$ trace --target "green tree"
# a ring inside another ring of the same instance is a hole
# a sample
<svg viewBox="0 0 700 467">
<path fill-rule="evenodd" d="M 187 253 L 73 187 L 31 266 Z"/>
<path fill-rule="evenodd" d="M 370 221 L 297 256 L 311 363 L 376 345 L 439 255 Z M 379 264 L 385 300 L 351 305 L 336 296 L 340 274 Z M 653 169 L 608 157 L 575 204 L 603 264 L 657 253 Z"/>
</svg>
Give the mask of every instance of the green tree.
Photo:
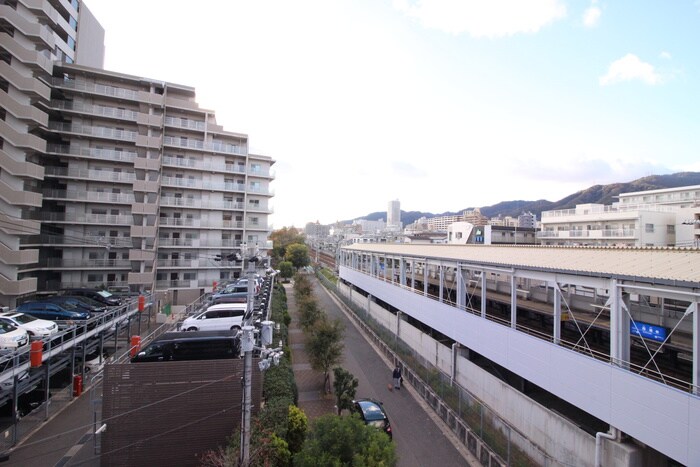
<svg viewBox="0 0 700 467">
<path fill-rule="evenodd" d="M 386 433 L 372 426 L 365 425 L 357 416 L 350 416 L 340 417 L 333 415 L 324 415 L 314 422 L 301 452 L 294 456 L 293 463 L 295 467 L 328 466 L 353 466 L 392 467 L 396 465 L 397 459 L 394 445 Z"/>
<path fill-rule="evenodd" d="M 308 265 L 310 263 L 309 252 L 307 245 L 297 243 L 287 246 L 284 258 L 286 261 L 290 261 L 296 269 L 298 269 Z"/>
<path fill-rule="evenodd" d="M 280 262 L 278 266 L 279 266 L 280 274 L 283 279 L 288 279 L 292 277 L 294 273 L 293 265 L 291 262 L 287 261 L 284 261 Z"/>
<path fill-rule="evenodd" d="M 336 400 L 337 414 L 341 415 L 343 409 L 350 410 L 352 407 L 352 403 L 355 397 L 358 381 L 350 372 L 340 367 L 333 368 L 334 376 L 334 380 L 333 384 Z"/>
<path fill-rule="evenodd" d="M 312 292 L 312 285 L 306 275 L 296 274 L 294 278 L 294 286 L 295 298 L 300 299 L 304 296 L 310 296 Z"/>
<path fill-rule="evenodd" d="M 289 451 L 294 454 L 302 450 L 308 429 L 308 420 L 304 412 L 295 405 L 290 405 L 288 411 L 288 422 L 287 435 L 286 439 L 288 444 Z"/>
<path fill-rule="evenodd" d="M 330 371 L 331 367 L 338 364 L 342 358 L 343 346 L 343 334 L 344 328 L 342 323 L 338 319 L 329 321 L 324 314 L 313 327 L 306 341 L 306 348 L 309 355 L 312 368 L 317 371 L 322 371 L 324 376 L 324 386 L 326 393 L 330 393 Z"/>
<path fill-rule="evenodd" d="M 297 306 L 299 311 L 299 323 L 304 331 L 309 331 L 321 317 L 323 312 L 318 306 L 316 299 L 311 295 L 302 295 L 297 302 Z"/>
<path fill-rule="evenodd" d="M 276 264 L 284 259 L 287 247 L 292 244 L 305 244 L 305 237 L 299 230 L 294 227 L 283 227 L 282 229 L 276 230 L 270 234 L 269 238 L 273 243 L 272 258 L 275 263 Z"/>
</svg>

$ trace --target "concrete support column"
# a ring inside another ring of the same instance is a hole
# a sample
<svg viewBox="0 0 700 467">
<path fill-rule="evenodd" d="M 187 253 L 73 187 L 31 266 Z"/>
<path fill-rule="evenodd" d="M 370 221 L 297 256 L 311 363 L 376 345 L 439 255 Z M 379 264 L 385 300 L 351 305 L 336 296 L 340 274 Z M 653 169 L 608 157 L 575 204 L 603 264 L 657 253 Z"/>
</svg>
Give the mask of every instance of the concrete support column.
<svg viewBox="0 0 700 467">
<path fill-rule="evenodd" d="M 630 350 L 630 321 L 626 308 L 625 300 L 623 297 L 622 289 L 619 288 L 617 279 L 612 279 L 610 289 L 611 296 L 610 301 L 610 355 L 613 363 L 623 368 L 629 368 Z"/>
<path fill-rule="evenodd" d="M 516 286 L 515 275 L 516 274 L 512 273 L 510 278 L 511 306 L 511 328 L 515 330 L 517 323 L 517 291 Z"/>
<path fill-rule="evenodd" d="M 553 286 L 554 291 L 553 296 L 553 342 L 558 345 L 561 341 L 561 293 L 557 283 L 554 283 Z"/>
<path fill-rule="evenodd" d="M 367 302 L 366 309 L 368 314 L 370 313 L 371 309 L 372 296 L 373 295 L 369 294 L 367 296 Z"/>
<path fill-rule="evenodd" d="M 481 276 L 480 280 L 481 284 L 481 317 L 486 319 L 487 301 L 486 275 L 486 273 L 483 269 L 481 272 Z"/>
<path fill-rule="evenodd" d="M 444 267 L 441 263 L 438 267 L 439 275 L 439 300 L 442 304 L 443 301 L 444 281 Z"/>
<path fill-rule="evenodd" d="M 400 261 L 399 265 L 400 271 L 400 285 L 403 287 L 407 286 L 406 281 L 406 263 L 404 259 L 400 257 L 399 261 Z"/>
<path fill-rule="evenodd" d="M 414 259 L 412 259 L 411 262 L 411 289 L 414 290 L 415 290 L 415 265 L 416 263 Z"/>
<path fill-rule="evenodd" d="M 423 282 L 424 290 L 423 292 L 424 296 L 428 296 L 428 265 L 427 258 L 424 262 L 423 275 Z"/>
<path fill-rule="evenodd" d="M 457 360 L 459 353 L 460 343 L 456 342 L 452 344 L 452 351 L 451 358 L 452 356 L 451 380 L 451 384 L 452 382 L 453 384 L 457 377 Z"/>
<path fill-rule="evenodd" d="M 459 264 L 456 269 L 456 273 L 455 277 L 457 285 L 457 292 L 456 290 L 457 297 L 456 304 L 459 309 L 465 309 L 465 301 L 466 297 L 465 286 L 464 282 L 463 271 Z"/>
<path fill-rule="evenodd" d="M 395 339 L 395 343 L 398 344 L 398 341 L 400 337 L 400 329 L 401 317 L 402 313 L 401 311 L 397 311 L 396 318 L 396 326 Z"/>
<path fill-rule="evenodd" d="M 700 324 L 699 307 L 698 302 L 695 302 L 690 305 L 694 308 L 692 312 L 693 316 L 692 331 L 693 341 L 692 339 L 693 357 L 693 372 L 692 376 L 693 388 L 693 394 L 700 395 Z"/>
</svg>

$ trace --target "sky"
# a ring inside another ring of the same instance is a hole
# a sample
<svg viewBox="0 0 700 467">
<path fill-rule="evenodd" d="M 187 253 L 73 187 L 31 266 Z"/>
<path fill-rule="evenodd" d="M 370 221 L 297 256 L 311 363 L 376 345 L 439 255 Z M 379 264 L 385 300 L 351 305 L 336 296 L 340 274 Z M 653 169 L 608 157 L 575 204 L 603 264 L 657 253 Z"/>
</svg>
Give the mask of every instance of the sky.
<svg viewBox="0 0 700 467">
<path fill-rule="evenodd" d="M 643 176 L 700 170 L 700 0 L 197 0 L 83 0 L 105 29 L 105 69 L 195 87 L 199 106 L 216 112 L 217 121 L 225 130 L 249 135 L 249 152 L 275 159 L 271 225 L 275 229 L 315 222 L 328 224 L 386 210 L 389 201 L 399 199 L 402 210 L 438 213 L 492 205 L 504 200 L 556 200 L 594 185 L 631 181 Z"/>
</svg>

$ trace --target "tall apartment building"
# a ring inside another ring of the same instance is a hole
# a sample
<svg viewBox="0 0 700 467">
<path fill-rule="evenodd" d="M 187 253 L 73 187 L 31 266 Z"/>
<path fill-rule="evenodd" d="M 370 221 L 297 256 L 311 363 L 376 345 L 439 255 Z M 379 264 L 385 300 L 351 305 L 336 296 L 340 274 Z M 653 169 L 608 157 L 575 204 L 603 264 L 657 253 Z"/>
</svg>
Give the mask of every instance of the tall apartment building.
<svg viewBox="0 0 700 467">
<path fill-rule="evenodd" d="M 0 305 L 13 305 L 18 296 L 71 286 L 130 286 L 132 290 L 177 291 L 185 301 L 218 280 L 240 275 L 242 265 L 215 262 L 217 255 L 239 252 L 243 243 L 259 245 L 262 250 L 268 249 L 272 158 L 248 153 L 248 136 L 223 130 L 212 111 L 198 108 L 193 88 L 80 65 L 82 53 L 87 64 L 101 65 L 101 30 L 82 4 L 60 0 L 20 0 L 0 5 L 3 24 L 0 61 L 2 106 L 0 162 Z M 83 16 L 87 22 L 68 34 L 72 41 L 61 35 Z M 62 38 L 57 50 L 52 36 Z M 91 31 L 95 33 L 84 47 L 84 40 Z"/>
</svg>

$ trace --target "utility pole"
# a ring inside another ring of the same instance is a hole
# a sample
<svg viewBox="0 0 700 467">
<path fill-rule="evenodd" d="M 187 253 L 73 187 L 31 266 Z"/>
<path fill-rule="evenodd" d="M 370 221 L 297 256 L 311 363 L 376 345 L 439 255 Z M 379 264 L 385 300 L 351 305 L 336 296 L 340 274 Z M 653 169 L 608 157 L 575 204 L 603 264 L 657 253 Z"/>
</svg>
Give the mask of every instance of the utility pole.
<svg viewBox="0 0 700 467">
<path fill-rule="evenodd" d="M 252 355 L 254 347 L 254 326 L 247 325 L 242 328 L 241 346 L 244 356 L 243 396 L 241 430 L 241 447 L 240 462 L 243 467 L 247 467 L 249 464 L 250 431 L 252 374 Z"/>
</svg>

